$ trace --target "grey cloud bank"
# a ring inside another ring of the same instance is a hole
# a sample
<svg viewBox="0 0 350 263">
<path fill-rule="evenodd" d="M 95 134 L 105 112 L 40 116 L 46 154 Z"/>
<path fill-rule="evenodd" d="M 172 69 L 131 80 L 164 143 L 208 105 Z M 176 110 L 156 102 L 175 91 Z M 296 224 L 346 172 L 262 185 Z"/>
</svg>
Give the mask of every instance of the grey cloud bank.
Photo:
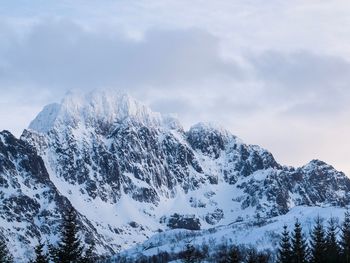
<svg viewBox="0 0 350 263">
<path fill-rule="evenodd" d="M 313 158 L 321 158 L 348 173 L 349 140 L 347 135 L 350 130 L 348 122 L 350 109 L 349 98 L 350 66 L 346 49 L 342 52 L 339 30 L 336 26 L 342 15 L 325 17 L 324 3 L 308 5 L 295 1 L 294 5 L 273 1 L 263 8 L 260 3 L 236 1 L 234 6 L 225 0 L 217 4 L 203 2 L 196 7 L 191 3 L 170 1 L 167 5 L 157 1 L 117 4 L 107 0 L 104 7 L 94 1 L 71 3 L 65 2 L 58 7 L 34 1 L 27 11 L 9 2 L 0 14 L 0 122 L 1 129 L 9 129 L 19 135 L 45 104 L 59 100 L 70 88 L 84 91 L 105 87 L 123 90 L 148 104 L 157 111 L 177 114 L 187 127 L 198 121 L 214 121 L 226 127 L 249 143 L 259 144 L 274 152 L 278 160 L 287 164 L 299 165 Z M 305 38 L 300 37 L 306 33 L 302 29 L 294 43 L 284 41 L 297 36 L 297 28 L 291 17 L 299 17 L 298 25 L 304 21 L 307 27 L 328 24 L 319 36 L 313 32 Z M 49 14 L 58 9 L 60 15 L 50 18 L 42 14 Z M 325 39 L 332 44 L 328 51 L 321 42 Z M 286 19 L 278 25 L 271 26 L 284 15 Z M 314 14 L 313 22 L 309 20 L 308 14 Z M 331 4 L 332 10 L 342 10 Z M 260 21 L 266 21 L 264 28 Z"/>
</svg>

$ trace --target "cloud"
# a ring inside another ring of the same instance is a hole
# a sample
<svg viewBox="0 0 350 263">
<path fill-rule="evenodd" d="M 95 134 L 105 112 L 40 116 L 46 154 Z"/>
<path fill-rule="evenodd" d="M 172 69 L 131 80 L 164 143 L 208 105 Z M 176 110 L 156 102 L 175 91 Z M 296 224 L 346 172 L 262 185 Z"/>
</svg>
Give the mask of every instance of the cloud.
<svg viewBox="0 0 350 263">
<path fill-rule="evenodd" d="M 36 21 L 24 30 L 16 33 L 3 23 L 3 27 L 9 29 L 3 31 L 2 37 L 4 45 L 0 46 L 0 90 L 11 95 L 5 104 L 0 105 L 0 112 L 9 111 L 8 104 L 17 105 L 24 97 L 28 103 L 32 103 L 34 109 L 63 96 L 68 90 L 73 89 L 85 91 L 98 88 L 110 87 L 126 91 L 147 102 L 162 112 L 176 112 L 183 113 L 186 108 L 188 117 L 193 120 L 193 112 L 200 112 L 207 121 L 204 108 L 212 108 L 217 105 L 209 101 L 215 96 L 222 96 L 222 92 L 227 88 L 233 93 L 235 88 L 226 86 L 228 82 L 244 80 L 245 76 L 243 69 L 233 61 L 224 59 L 220 52 L 219 39 L 204 30 L 192 28 L 186 29 L 172 29 L 166 30 L 158 29 L 148 30 L 138 39 L 131 38 L 121 30 L 117 28 L 112 30 L 101 28 L 97 30 L 90 30 L 73 21 L 64 19 L 45 19 Z M 15 127 L 16 132 L 20 134 L 20 128 Z M 176 109 L 176 104 L 183 106 Z"/>
<path fill-rule="evenodd" d="M 73 89 L 85 91 L 98 88 L 111 87 L 128 92 L 142 100 L 146 100 L 149 104 L 161 106 L 156 108 L 163 112 L 176 111 L 175 107 L 170 108 L 171 104 L 164 103 L 171 95 L 179 105 L 187 105 L 188 112 L 194 112 L 196 98 L 203 97 L 202 106 L 205 106 L 216 91 L 212 88 L 225 89 L 221 79 L 244 79 L 244 73 L 239 66 L 232 61 L 224 60 L 220 53 L 219 40 L 211 34 L 203 30 L 197 29 L 162 30 L 158 29 L 145 31 L 140 39 L 131 38 L 120 29 L 108 30 L 101 28 L 97 30 L 89 30 L 71 20 L 61 19 L 39 20 L 22 30 L 14 31 L 11 26 L 5 23 L 0 24 L 4 29 L 0 49 L 0 92 L 8 94 L 6 101 L 0 103 L 0 111 L 4 125 L 8 124 L 7 113 L 13 104 L 12 112 L 17 111 L 16 106 L 24 100 L 25 105 L 31 104 L 35 110 L 40 106 L 62 97 L 68 90 Z M 25 124 L 17 124 L 14 129 L 18 135 Z"/>
<path fill-rule="evenodd" d="M 59 89 L 82 88 L 86 89 L 104 86 L 123 86 L 127 88 L 134 88 L 141 85 L 168 86 L 196 81 L 203 78 L 223 74 L 227 74 L 239 77 L 239 68 L 232 63 L 227 63 L 220 58 L 217 39 L 207 32 L 197 29 L 164 31 L 160 30 L 148 31 L 141 40 L 135 41 L 115 32 L 95 31 L 89 31 L 72 22 L 59 20 L 60 21 L 43 21 L 32 27 L 29 33 L 16 39 L 9 45 L 1 50 L 2 65 L 0 69 L 1 81 L 3 85 L 14 86 L 32 86 Z"/>
<path fill-rule="evenodd" d="M 349 4 L 342 1 L 329 2 L 318 0 L 311 3 L 303 1 L 226 1 L 214 2 L 198 0 L 188 1 L 109 1 L 101 5 L 99 1 L 47 1 L 21 1 L 21 5 L 8 2 L 0 11 L 0 129 L 12 129 L 18 136 L 43 105 L 60 99 L 68 89 L 88 90 L 103 87 L 114 87 L 126 91 L 161 112 L 178 113 L 180 119 L 188 126 L 197 121 L 212 121 L 220 123 L 247 141 L 265 146 L 275 152 L 279 160 L 286 163 L 299 164 L 316 157 L 334 161 L 349 170 L 345 156 L 348 151 L 345 146 L 348 139 L 350 108 L 349 99 L 350 53 L 347 46 L 349 22 L 348 16 Z"/>
<path fill-rule="evenodd" d="M 89 29 L 71 20 L 63 19 L 46 19 L 37 21 L 23 31 L 14 32 L 9 24 L 2 23 L 2 43 L 0 47 L 0 89 L 17 98 L 19 93 L 36 106 L 61 97 L 69 89 L 88 90 L 103 87 L 115 87 L 126 91 L 145 101 L 161 112 L 177 112 L 186 123 L 194 122 L 194 117 L 205 121 L 213 120 L 224 123 L 233 119 L 240 121 L 245 118 L 255 118 L 261 114 L 278 114 L 282 116 L 298 116 L 307 119 L 347 110 L 350 91 L 347 87 L 350 79 L 350 64 L 343 58 L 301 50 L 288 53 L 274 50 L 258 52 L 241 52 L 240 63 L 223 55 L 220 48 L 221 40 L 216 36 L 202 29 L 154 29 L 145 31 L 138 39 L 132 38 L 119 28 L 107 28 Z"/>
<path fill-rule="evenodd" d="M 347 87 L 350 82 L 350 65 L 348 61 L 340 57 L 322 54 L 317 54 L 307 50 L 301 50 L 287 53 L 273 50 L 258 52 L 240 52 L 240 63 L 223 55 L 221 51 L 221 39 L 205 30 L 192 28 L 184 29 L 148 29 L 137 39 L 131 38 L 120 28 L 101 28 L 89 29 L 69 19 L 41 19 L 27 27 L 25 32 L 15 34 L 10 25 L 5 23 L 0 24 L 2 28 L 0 51 L 0 90 L 12 89 L 11 93 L 32 94 L 34 89 L 50 99 L 60 97 L 69 89 L 87 90 L 102 87 L 115 87 L 140 96 L 161 111 L 175 111 L 176 105 L 182 105 L 179 110 L 196 112 L 205 119 L 220 114 L 225 119 L 232 115 L 239 116 L 253 115 L 267 111 L 274 111 L 284 115 L 296 115 L 305 117 L 332 113 L 346 109 L 350 91 Z"/>
<path fill-rule="evenodd" d="M 350 91 L 349 87 L 350 79 L 350 63 L 346 60 L 340 57 L 316 54 L 309 51 L 304 50 L 291 53 L 270 52 L 266 52 L 254 57 L 250 57 L 250 62 L 253 66 L 256 78 L 264 83 L 264 91 L 266 103 L 285 105 L 283 113 L 301 115 L 314 117 L 316 115 L 324 116 L 326 114 L 333 114 L 349 107 L 348 102 L 350 98 Z"/>
</svg>

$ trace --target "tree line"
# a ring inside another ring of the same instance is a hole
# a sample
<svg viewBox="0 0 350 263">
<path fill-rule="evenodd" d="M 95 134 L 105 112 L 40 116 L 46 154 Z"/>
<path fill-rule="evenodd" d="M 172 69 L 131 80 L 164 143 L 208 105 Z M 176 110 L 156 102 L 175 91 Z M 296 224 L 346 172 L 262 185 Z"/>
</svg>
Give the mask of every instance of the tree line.
<svg viewBox="0 0 350 263">
<path fill-rule="evenodd" d="M 350 263 L 350 214 L 347 210 L 345 214 L 344 220 L 339 228 L 335 218 L 328 219 L 327 226 L 324 226 L 323 221 L 320 217 L 316 218 L 315 223 L 310 234 L 309 243 L 304 236 L 300 222 L 296 220 L 292 233 L 289 233 L 287 226 L 284 226 L 277 254 L 277 263 Z"/>
<path fill-rule="evenodd" d="M 140 255 L 135 257 L 135 256 L 120 255 L 114 258 L 115 259 L 106 260 L 105 263 L 166 263 L 174 261 L 178 262 L 189 263 L 205 262 L 226 263 L 266 263 L 273 262 L 273 255 L 270 250 L 259 251 L 254 248 L 241 245 L 229 245 L 226 243 L 218 244 L 211 248 L 206 244 L 198 245 L 194 245 L 189 242 L 183 247 L 183 250 L 179 252 L 173 252 L 163 251 L 151 256 Z"/>
<path fill-rule="evenodd" d="M 235 263 L 268 263 L 272 262 L 283 263 L 350 263 L 350 212 L 346 211 L 343 222 L 339 225 L 335 218 L 330 218 L 326 226 L 321 218 L 317 216 L 308 239 L 304 233 L 301 224 L 297 219 L 292 231 L 288 231 L 288 227 L 284 225 L 277 251 L 273 254 L 270 250 L 259 251 L 252 247 L 248 247 L 241 245 L 229 245 L 225 242 L 221 244 L 215 245 L 202 244 L 201 246 L 196 246 L 187 241 L 182 251 L 176 253 L 160 252 L 156 255 L 150 256 L 141 256 L 136 259 L 129 259 L 126 257 L 117 257 L 112 262 L 125 263 L 123 262 L 156 263 L 168 262 L 172 260 L 180 260 L 186 263 L 202 262 Z M 85 250 L 78 236 L 78 228 L 76 218 L 76 214 L 73 209 L 70 209 L 65 216 L 61 227 L 60 240 L 55 246 L 48 244 L 48 252 L 45 252 L 45 246 L 40 239 L 38 244 L 35 248 L 35 256 L 29 263 L 93 263 L 98 261 L 95 252 L 94 244 L 92 244 Z M 13 263 L 13 258 L 6 247 L 6 243 L 3 238 L 0 238 L 0 263 Z"/>
<path fill-rule="evenodd" d="M 335 218 L 330 218 L 325 226 L 322 217 L 317 217 L 315 220 L 308 238 L 303 231 L 301 223 L 297 219 L 293 229 L 290 233 L 286 224 L 283 228 L 277 251 L 272 252 L 271 250 L 259 251 L 255 248 L 242 245 L 229 245 L 225 242 L 209 248 L 207 244 L 197 245 L 187 242 L 181 252 L 177 253 L 161 252 L 156 255 L 150 256 L 146 256 L 142 255 L 137 258 L 120 257 L 115 261 L 110 262 L 127 263 L 135 262 L 138 263 L 165 263 L 174 260 L 179 260 L 185 263 L 205 262 L 226 263 L 270 263 L 274 262 L 279 263 L 350 263 L 350 214 L 347 210 L 344 217 L 344 221 L 339 225 Z"/>
</svg>

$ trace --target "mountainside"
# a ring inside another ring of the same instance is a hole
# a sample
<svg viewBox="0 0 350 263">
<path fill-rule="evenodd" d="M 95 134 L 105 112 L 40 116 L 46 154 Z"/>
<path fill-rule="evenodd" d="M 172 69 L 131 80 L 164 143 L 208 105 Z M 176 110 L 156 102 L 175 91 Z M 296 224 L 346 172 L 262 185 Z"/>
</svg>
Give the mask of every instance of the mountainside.
<svg viewBox="0 0 350 263">
<path fill-rule="evenodd" d="M 72 204 L 78 215 L 82 238 L 87 244 L 94 238 L 99 254 L 110 254 L 127 249 L 147 240 L 157 232 L 174 233 L 175 229 L 200 230 L 204 235 L 208 229 L 218 229 L 245 224 L 258 231 L 301 207 L 303 212 L 314 207 L 343 207 L 350 202 L 350 180 L 342 173 L 322 161 L 314 160 L 300 168 L 285 167 L 277 163 L 271 153 L 257 146 L 246 144 L 226 130 L 207 124 L 196 124 L 186 132 L 176 119 L 156 113 L 128 96 L 113 92 L 94 92 L 83 96 L 68 94 L 60 104 L 52 104 L 45 107 L 17 140 L 7 131 L 0 133 L 0 232 L 7 236 L 13 253 L 20 257 L 25 253 L 30 254 L 39 237 L 55 242 L 62 215 Z"/>
<path fill-rule="evenodd" d="M 25 258 L 30 256 L 32 252 L 31 249 L 38 241 L 38 237 L 55 243 L 58 237 L 59 225 L 64 215 L 71 207 L 71 203 L 65 196 L 61 195 L 50 179 L 43 160 L 37 154 L 34 148 L 25 142 L 17 139 L 7 131 L 0 132 L 0 191 L 0 230 L 2 235 L 8 240 L 11 245 L 11 251 L 18 257 Z M 75 210 L 78 215 L 79 225 L 82 231 L 82 239 L 88 243 L 93 239 L 104 239 L 96 231 L 89 221 L 81 214 Z M 105 252 L 112 252 L 111 248 L 104 246 Z"/>
</svg>

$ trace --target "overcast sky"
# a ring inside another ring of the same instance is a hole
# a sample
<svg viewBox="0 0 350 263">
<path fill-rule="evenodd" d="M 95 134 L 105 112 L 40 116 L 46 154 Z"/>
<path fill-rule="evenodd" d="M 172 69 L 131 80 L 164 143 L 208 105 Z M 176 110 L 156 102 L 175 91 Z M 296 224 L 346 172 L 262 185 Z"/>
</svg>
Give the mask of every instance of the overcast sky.
<svg viewBox="0 0 350 263">
<path fill-rule="evenodd" d="M 350 15 L 350 1 L 344 1 L 244 0 L 236 1 L 228 0 L 204 1 L 194 0 L 96 1 L 4 0 L 0 6 L 0 129 L 8 129 L 18 137 L 44 105 L 60 100 L 69 89 L 85 91 L 101 88 L 115 88 L 129 93 L 155 110 L 164 113 L 176 113 L 186 128 L 199 121 L 210 121 L 221 125 L 248 143 L 260 145 L 270 150 L 281 164 L 300 166 L 315 158 L 322 159 L 350 175 Z"/>
</svg>

